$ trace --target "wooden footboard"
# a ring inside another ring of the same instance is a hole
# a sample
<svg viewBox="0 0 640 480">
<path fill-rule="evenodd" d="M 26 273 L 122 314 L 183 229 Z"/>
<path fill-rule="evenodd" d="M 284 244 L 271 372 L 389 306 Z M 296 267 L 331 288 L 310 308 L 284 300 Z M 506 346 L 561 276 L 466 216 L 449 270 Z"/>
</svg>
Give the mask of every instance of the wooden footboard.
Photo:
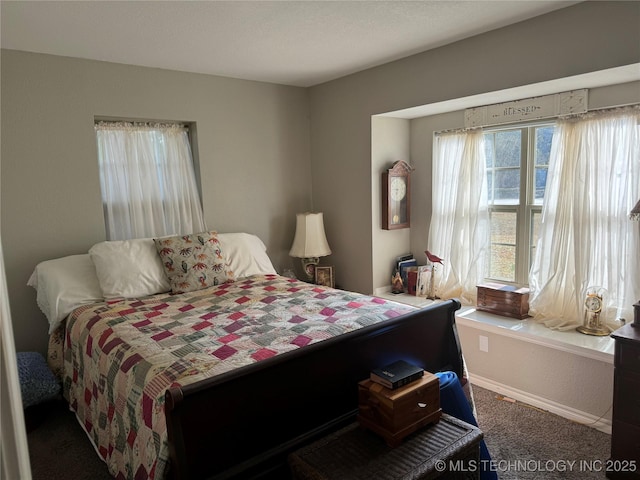
<svg viewBox="0 0 640 480">
<path fill-rule="evenodd" d="M 402 358 L 432 372 L 450 370 L 462 377 L 463 367 L 461 350 L 455 326 L 455 311 L 461 307 L 457 300 L 448 300 L 402 316 L 284 354 L 181 388 L 172 388 L 166 392 L 166 415 L 171 457 L 170 476 L 177 479 L 224 478 L 255 478 L 282 464 L 288 452 L 355 419 L 357 411 L 357 382 L 368 377 L 370 369 Z"/>
</svg>

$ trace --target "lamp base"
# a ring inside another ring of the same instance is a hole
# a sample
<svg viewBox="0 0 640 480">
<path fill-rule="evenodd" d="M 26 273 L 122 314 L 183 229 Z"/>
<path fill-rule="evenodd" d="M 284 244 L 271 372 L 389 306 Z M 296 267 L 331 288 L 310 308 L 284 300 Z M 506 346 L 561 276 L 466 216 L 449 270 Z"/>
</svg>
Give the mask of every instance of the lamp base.
<svg viewBox="0 0 640 480">
<path fill-rule="evenodd" d="M 315 269 L 319 261 L 319 257 L 310 257 L 308 258 L 302 258 L 301 260 L 303 267 L 304 272 L 309 283 L 313 283 L 315 280 Z"/>
</svg>

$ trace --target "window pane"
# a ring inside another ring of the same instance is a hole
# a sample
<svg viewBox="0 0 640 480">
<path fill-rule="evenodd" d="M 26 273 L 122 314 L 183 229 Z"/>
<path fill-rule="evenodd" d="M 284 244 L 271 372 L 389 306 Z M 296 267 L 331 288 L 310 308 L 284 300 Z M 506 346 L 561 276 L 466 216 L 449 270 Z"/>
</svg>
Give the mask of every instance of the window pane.
<svg viewBox="0 0 640 480">
<path fill-rule="evenodd" d="M 515 246 L 508 246 L 499 245 L 491 247 L 491 259 L 490 278 L 496 280 L 511 282 L 515 282 L 515 256 L 516 258 Z"/>
<path fill-rule="evenodd" d="M 554 130 L 554 126 L 536 127 L 536 152 L 535 165 L 537 166 L 541 165 L 548 166 L 552 141 Z"/>
<path fill-rule="evenodd" d="M 516 248 L 517 214 L 514 212 L 491 212 L 491 216 L 490 220 L 491 226 L 490 272 L 489 277 L 493 279 L 513 282 L 515 280 Z"/>
<path fill-rule="evenodd" d="M 510 131 L 495 132 L 495 167 L 520 167 L 521 159 L 521 130 L 512 130 Z"/>
<path fill-rule="evenodd" d="M 488 199 L 491 204 L 516 205 L 520 203 L 520 179 L 522 130 L 505 130 L 485 134 L 485 149 L 488 184 Z"/>
<path fill-rule="evenodd" d="M 540 229 L 541 217 L 542 217 L 541 212 L 532 212 L 531 219 L 531 227 L 530 250 L 530 256 L 529 265 L 530 267 L 535 257 L 537 241 L 538 241 Z"/>
<path fill-rule="evenodd" d="M 535 181 L 534 204 L 541 205 L 543 200 L 546 187 L 548 168 L 542 168 L 535 166 Z"/>
<path fill-rule="evenodd" d="M 486 165 L 487 169 L 491 169 L 495 167 L 495 157 L 494 138 L 494 134 L 490 133 L 484 135 L 485 154 L 486 160 Z"/>
<path fill-rule="evenodd" d="M 510 168 L 508 169 L 499 169 L 494 172 L 495 177 L 494 196 L 495 203 L 501 203 L 518 204 L 520 196 L 520 168 Z"/>
<path fill-rule="evenodd" d="M 545 193 L 549 161 L 554 128 L 553 126 L 547 126 L 543 127 L 539 127 L 535 129 L 535 181 L 534 204 L 541 205 Z"/>
</svg>

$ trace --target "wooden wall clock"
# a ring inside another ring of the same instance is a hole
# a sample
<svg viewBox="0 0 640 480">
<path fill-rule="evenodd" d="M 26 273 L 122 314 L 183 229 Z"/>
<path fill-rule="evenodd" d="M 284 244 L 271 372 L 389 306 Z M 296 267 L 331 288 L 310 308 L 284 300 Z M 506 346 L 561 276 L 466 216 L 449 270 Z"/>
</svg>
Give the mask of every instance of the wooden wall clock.
<svg viewBox="0 0 640 480">
<path fill-rule="evenodd" d="M 413 169 L 409 164 L 401 160 L 394 162 L 392 167 L 382 173 L 382 228 L 386 230 L 390 230 L 406 228 L 410 228 L 410 174 Z"/>
</svg>

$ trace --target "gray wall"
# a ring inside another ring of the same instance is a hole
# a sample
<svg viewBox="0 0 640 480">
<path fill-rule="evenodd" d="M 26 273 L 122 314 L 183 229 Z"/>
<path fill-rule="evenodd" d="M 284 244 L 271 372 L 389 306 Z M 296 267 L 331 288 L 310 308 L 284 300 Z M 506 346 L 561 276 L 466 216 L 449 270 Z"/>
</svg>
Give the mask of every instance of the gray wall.
<svg viewBox="0 0 640 480">
<path fill-rule="evenodd" d="M 380 261 L 373 247 L 406 250 L 406 231 L 392 238 L 379 228 L 380 201 L 374 190 L 382 161 L 407 156 L 406 126 L 395 123 L 397 151 L 378 144 L 383 154 L 372 161 L 372 115 L 640 62 L 640 2 L 585 2 L 543 16 L 307 89 L 202 75 L 2 50 L 1 57 L 1 148 L 0 205 L 2 239 L 17 350 L 45 350 L 47 324 L 35 304 L 35 292 L 25 284 L 35 265 L 43 260 L 86 251 L 92 244 L 105 239 L 93 126 L 94 116 L 101 116 L 196 122 L 205 218 L 210 228 L 223 232 L 246 231 L 258 234 L 268 246 L 268 252 L 279 270 L 293 264 L 287 253 L 294 231 L 295 213 L 307 210 L 323 211 L 328 241 L 334 253 L 322 262 L 335 265 L 338 286 L 367 293 L 374 290 L 374 265 L 387 273 L 392 252 Z M 416 199 L 413 195 L 411 243 L 420 242 L 428 222 L 428 208 L 416 213 Z M 427 169 L 419 184 L 430 185 Z M 417 181 L 412 179 L 412 192 L 417 195 Z"/>
<path fill-rule="evenodd" d="M 345 288 L 370 293 L 378 286 L 374 282 L 373 238 L 386 233 L 374 224 L 374 210 L 379 208 L 379 201 L 372 193 L 372 177 L 381 173 L 372 171 L 371 115 L 566 77 L 640 62 L 640 2 L 584 2 L 539 17 L 310 88 L 312 181 L 314 207 L 324 212 L 327 231 L 333 252 L 332 261 L 336 266 L 336 281 Z M 412 229 L 429 225 L 423 218 L 416 220 L 415 199 L 412 195 Z M 382 268 L 387 269 L 387 259 L 382 259 Z"/>
<path fill-rule="evenodd" d="M 371 120 L 372 153 L 371 158 L 372 226 L 371 236 L 372 240 L 372 262 L 381 268 L 373 268 L 373 280 L 376 287 L 386 286 L 390 285 L 396 257 L 411 251 L 410 240 L 410 234 L 414 227 L 413 223 L 410 229 L 388 230 L 381 230 L 382 220 L 382 192 L 381 173 L 391 167 L 396 160 L 404 160 L 410 163 L 410 148 L 410 121 L 406 119 L 393 118 L 374 116 Z M 413 184 L 418 172 L 413 171 L 411 175 L 410 182 L 411 192 L 420 187 Z"/>
<path fill-rule="evenodd" d="M 308 98 L 307 89 L 210 76 L 21 52 L 1 50 L 2 102 L 1 227 L 7 278 L 17 350 L 46 351 L 47 325 L 35 302 L 35 292 L 25 284 L 38 261 L 85 252 L 95 243 L 105 239 L 93 116 L 185 121 L 196 122 L 204 215 L 208 227 L 223 232 L 247 231 L 262 237 L 277 270 L 293 264 L 288 252 L 294 233 L 296 212 L 311 209 Z"/>
</svg>

